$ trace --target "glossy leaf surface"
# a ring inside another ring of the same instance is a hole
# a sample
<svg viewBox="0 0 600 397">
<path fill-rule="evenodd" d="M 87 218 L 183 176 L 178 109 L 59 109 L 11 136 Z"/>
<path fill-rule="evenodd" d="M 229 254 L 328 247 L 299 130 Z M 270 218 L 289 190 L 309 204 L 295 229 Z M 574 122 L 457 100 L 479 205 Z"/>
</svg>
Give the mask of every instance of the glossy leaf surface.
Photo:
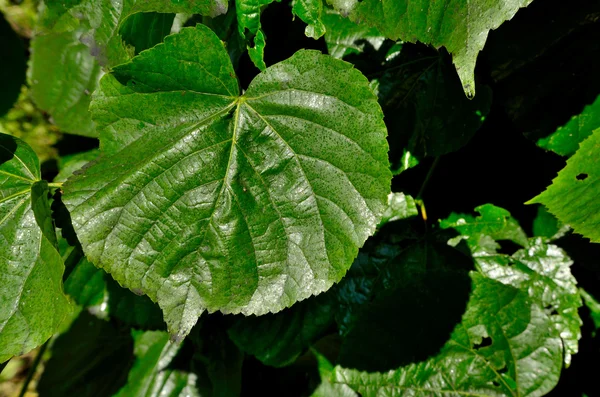
<svg viewBox="0 0 600 397">
<path fill-rule="evenodd" d="M 305 30 L 306 36 L 314 39 L 318 39 L 325 34 L 326 28 L 322 20 L 324 9 L 322 0 L 295 0 L 293 4 L 292 12 L 308 25 Z"/>
<path fill-rule="evenodd" d="M 558 380 L 562 359 L 561 342 L 556 331 L 547 331 L 552 329 L 550 319 L 537 304 L 532 302 L 526 293 L 515 288 L 487 278 L 472 271 L 473 291 L 461 322 L 455 329 L 450 339 L 436 356 L 422 362 L 410 365 L 385 373 L 366 373 L 337 366 L 331 372 L 328 382 L 334 386 L 344 385 L 366 397 L 386 395 L 443 396 L 457 394 L 470 396 L 531 395 L 542 395 L 550 391 Z M 339 395 L 339 388 L 332 394 L 319 394 L 325 396 Z"/>
<path fill-rule="evenodd" d="M 0 363 L 15 355 L 21 355 L 43 343 L 58 330 L 61 324 L 71 312 L 71 305 L 64 293 L 62 280 L 64 265 L 56 247 L 57 242 L 48 201 L 48 187 L 46 182 L 40 180 L 40 171 L 38 159 L 33 150 L 22 141 L 7 135 L 0 134 L 0 259 L 0 283 L 2 287 L 0 294 Z"/>
<path fill-rule="evenodd" d="M 351 19 L 377 27 L 386 37 L 411 42 L 420 42 L 431 45 L 437 48 L 443 46 L 452 54 L 453 61 L 467 96 L 472 98 L 475 94 L 474 68 L 478 54 L 483 48 L 490 30 L 498 28 L 503 22 L 512 18 L 520 8 L 529 5 L 533 0 L 476 0 L 472 1 L 452 0 L 437 1 L 431 0 L 411 1 L 403 0 L 329 0 L 327 1 L 344 14 L 349 14 Z"/>
<path fill-rule="evenodd" d="M 167 37 L 166 41 L 119 67 L 103 79 L 91 108 L 101 136 L 103 158 L 64 185 L 65 200 L 87 257 L 129 289 L 148 295 L 162 307 L 170 332 L 180 338 L 187 333 L 204 310 L 258 315 L 277 311 L 327 289 L 344 275 L 366 238 L 373 233 L 385 207 L 390 184 L 384 126 L 381 111 L 364 77 L 347 63 L 310 51 L 302 51 L 258 75 L 241 98 L 231 64 L 220 40 L 207 28 L 201 25 Z"/>
<path fill-rule="evenodd" d="M 357 24 L 347 18 L 332 10 L 328 9 L 324 11 L 322 19 L 326 29 L 325 38 L 329 54 L 340 59 L 348 55 L 362 53 L 366 47 L 372 47 L 377 51 L 386 38 L 376 28 L 370 27 L 364 24 Z"/>
<path fill-rule="evenodd" d="M 600 129 L 596 129 L 593 134 L 583 141 L 575 154 L 567 160 L 567 166 L 562 169 L 549 187 L 539 195 L 528 202 L 528 204 L 535 203 L 542 204 L 564 224 L 570 225 L 576 233 L 581 234 L 596 243 L 600 243 L 600 201 L 597 194 L 600 190 L 600 163 L 598 159 L 600 155 Z"/>
</svg>

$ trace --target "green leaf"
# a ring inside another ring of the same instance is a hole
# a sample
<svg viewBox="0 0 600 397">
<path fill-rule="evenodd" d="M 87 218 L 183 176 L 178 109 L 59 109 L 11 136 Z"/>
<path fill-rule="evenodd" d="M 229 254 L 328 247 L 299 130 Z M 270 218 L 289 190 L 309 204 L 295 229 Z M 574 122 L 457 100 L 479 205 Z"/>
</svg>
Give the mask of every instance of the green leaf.
<svg viewBox="0 0 600 397">
<path fill-rule="evenodd" d="M 550 214 L 544 206 L 540 205 L 538 208 L 537 214 L 533 222 L 533 235 L 537 237 L 544 237 L 546 242 L 550 242 L 558 239 L 562 237 L 570 230 L 570 226 L 561 224 L 562 223 L 551 214 Z"/>
<path fill-rule="evenodd" d="M 110 316 L 116 318 L 133 327 L 137 328 L 159 330 L 165 329 L 165 325 L 160 308 L 145 295 L 138 295 L 118 285 L 110 276 L 101 270 L 105 277 L 105 281 L 107 288 L 108 312 Z"/>
<path fill-rule="evenodd" d="M 565 156 L 572 156 L 577 150 L 581 141 L 591 135 L 594 130 L 600 128 L 600 95 L 594 102 L 583 109 L 582 113 L 571 118 L 569 122 L 563 126 L 558 128 L 555 132 L 546 137 L 542 138 L 537 141 L 537 145 L 547 150 L 551 150 L 560 155 Z"/>
<path fill-rule="evenodd" d="M 566 167 L 562 169 L 549 187 L 539 195 L 530 200 L 526 204 L 538 203 L 546 206 L 549 212 L 556 216 L 559 221 L 572 227 L 575 233 L 581 234 L 593 242 L 600 243 L 600 201 L 598 197 L 600 178 L 600 163 L 597 159 L 600 155 L 600 129 L 596 129 L 593 134 L 581 142 L 579 149 L 573 156 L 568 159 Z"/>
<path fill-rule="evenodd" d="M 440 221 L 440 228 L 445 229 L 452 228 L 458 231 L 467 242 L 474 256 L 481 252 L 495 252 L 497 245 L 492 240 L 491 244 L 486 238 L 490 238 L 493 240 L 509 240 L 523 247 L 528 247 L 529 244 L 527 236 L 518 223 L 511 215 L 508 211 L 490 204 L 486 204 L 475 208 L 475 211 L 481 215 L 477 217 L 469 215 L 452 213 L 447 219 Z"/>
<path fill-rule="evenodd" d="M 467 256 L 445 245 L 428 242 L 419 242 L 403 250 L 386 244 L 379 245 L 373 250 L 363 250 L 362 256 L 336 290 L 340 304 L 339 310 L 340 330 L 343 336 L 339 359 L 340 365 L 369 371 L 383 371 L 423 359 L 436 354 L 447 339 L 464 312 L 470 289 L 469 270 L 473 268 L 472 260 Z M 410 340 L 412 343 L 398 343 L 398 340 Z"/>
<path fill-rule="evenodd" d="M 88 46 L 92 55 L 98 60 L 101 65 L 111 67 L 130 60 L 130 56 L 120 34 L 123 26 L 129 17 L 137 13 L 147 13 L 151 12 L 164 13 L 195 13 L 203 15 L 215 16 L 227 12 L 227 0 L 187 0 L 166 2 L 161 0 L 126 0 L 115 3 L 111 0 L 79 0 L 68 3 L 47 5 L 41 24 L 44 31 L 63 32 L 77 31 L 79 40 Z M 129 32 L 126 26 L 125 33 Z"/>
<path fill-rule="evenodd" d="M 29 63 L 28 78 L 31 89 L 32 98 L 38 107 L 51 115 L 52 122 L 65 132 L 91 137 L 98 137 L 88 109 L 90 103 L 91 93 L 95 90 L 101 74 L 101 68 L 84 44 L 80 42 L 76 32 L 51 33 L 37 36 L 31 42 L 31 57 Z"/>
<path fill-rule="evenodd" d="M 0 134 L 0 259 L 0 302 L 0 362 L 4 362 L 12 356 L 24 354 L 43 343 L 57 331 L 65 319 L 69 317 L 72 308 L 70 303 L 64 294 L 62 281 L 64 265 L 56 247 L 57 242 L 48 201 L 48 184 L 44 181 L 40 181 L 40 169 L 37 157 L 31 148 L 21 141 L 11 136 Z"/>
<path fill-rule="evenodd" d="M 80 261 L 75 266 L 65 281 L 65 293 L 72 297 L 77 304 L 85 308 L 92 306 L 100 305 L 105 301 L 106 291 L 106 283 L 104 279 L 105 272 L 97 268 L 83 256 Z"/>
<path fill-rule="evenodd" d="M 525 292 L 515 288 L 487 278 L 472 271 L 473 291 L 461 322 L 455 329 L 450 339 L 436 356 L 422 362 L 408 365 L 386 373 L 368 373 L 336 366 L 327 381 L 334 385 L 346 385 L 364 397 L 386 395 L 429 395 L 433 396 L 464 395 L 476 396 L 501 395 L 538 396 L 549 392 L 558 381 L 562 363 L 562 353 L 561 342 L 548 317 L 537 304 L 532 302 Z"/>
<path fill-rule="evenodd" d="M 410 196 L 403 193 L 390 193 L 388 196 L 388 205 L 383 214 L 379 227 L 387 223 L 416 216 L 418 215 L 417 207 L 414 199 Z"/>
<path fill-rule="evenodd" d="M 475 209 L 482 214 L 474 221 L 467 216 L 459 217 L 453 213 L 448 220 L 441 221 L 441 227 L 452 227 L 465 237 L 475 259 L 478 270 L 488 277 L 524 291 L 547 312 L 558 331 L 564 345 L 564 359 L 566 366 L 570 364 L 571 356 L 578 352 L 578 342 L 581 337 L 580 329 L 582 322 L 578 314 L 578 309 L 581 305 L 581 298 L 578 293 L 577 282 L 571 273 L 570 268 L 573 262 L 564 251 L 554 245 L 548 244 L 541 237 L 522 242 L 524 234 L 517 223 L 506 210 L 488 204 Z M 517 251 L 511 256 L 498 253 L 496 240 L 511 240 L 525 247 Z M 453 239 L 448 243 L 455 244 L 458 239 Z"/>
<path fill-rule="evenodd" d="M 170 34 L 175 16 L 173 13 L 166 13 L 146 12 L 132 15 L 126 19 L 120 28 L 120 34 L 126 44 L 133 46 L 135 55 L 162 42 L 166 36 Z"/>
<path fill-rule="evenodd" d="M 204 16 L 202 19 L 202 23 L 207 26 L 210 27 L 221 40 L 226 43 L 226 49 L 229 54 L 233 67 L 237 70 L 240 58 L 246 51 L 246 45 L 245 38 L 239 34 L 238 27 L 237 14 L 235 11 L 235 2 L 231 1 L 230 6 L 230 10 L 225 14 L 213 18 Z"/>
<path fill-rule="evenodd" d="M 204 310 L 259 315 L 280 310 L 310 296 L 326 290 L 343 276 L 362 245 L 380 220 L 389 192 L 391 175 L 388 169 L 386 132 L 380 108 L 364 77 L 347 63 L 312 51 L 301 51 L 257 76 L 242 97 L 229 58 L 217 36 L 203 25 L 167 37 L 165 43 L 148 50 L 103 78 L 92 106 L 102 143 L 102 158 L 64 184 L 65 201 L 87 258 L 110 273 L 122 286 L 145 293 L 162 307 L 170 332 L 178 339 L 186 335 Z"/>
<path fill-rule="evenodd" d="M 2 78 L 0 85 L 0 116 L 4 116 L 12 107 L 17 100 L 21 91 L 21 87 L 25 81 L 25 76 L 26 66 L 25 55 L 26 51 L 22 42 L 18 35 L 14 32 L 2 13 L 0 13 L 0 49 L 3 58 L 0 64 L 0 75 Z"/>
<path fill-rule="evenodd" d="M 256 357 L 265 364 L 277 367 L 285 366 L 292 363 L 333 324 L 333 313 L 332 300 L 330 294 L 323 294 L 308 299 L 278 313 L 265 315 L 260 317 L 252 316 L 237 319 L 233 325 L 228 331 L 229 336 L 241 350 Z"/>
<path fill-rule="evenodd" d="M 323 0 L 294 0 L 293 4 L 292 13 L 297 16 L 308 25 L 305 29 L 305 35 L 314 39 L 318 39 L 326 33 L 326 28 L 322 20 L 324 10 L 323 7 Z"/>
<path fill-rule="evenodd" d="M 156 331 L 150 331 L 146 332 L 134 331 L 134 352 L 136 360 L 128 376 L 127 383 L 114 397 L 144 397 L 163 396 L 167 397 L 188 396 L 196 397 L 200 396 L 195 386 L 196 378 L 193 374 L 168 368 L 173 359 L 181 348 L 181 344 L 174 344 L 169 341 L 169 336 L 166 332 Z"/>
<path fill-rule="evenodd" d="M 133 342 L 128 329 L 116 327 L 113 323 L 99 319 L 83 310 L 78 318 L 72 324 L 67 332 L 59 336 L 51 346 L 52 356 L 47 362 L 37 387 L 37 391 L 41 397 L 62 397 L 66 396 L 89 397 L 110 397 L 121 388 L 127 378 L 127 373 L 132 364 Z"/>
<path fill-rule="evenodd" d="M 100 152 L 97 148 L 92 150 L 67 156 L 62 156 L 59 160 L 59 168 L 60 170 L 58 174 L 54 179 L 55 182 L 64 182 L 75 173 L 84 167 L 85 165 L 94 160 L 98 157 Z"/>
<path fill-rule="evenodd" d="M 391 141 L 393 160 L 408 153 L 419 158 L 426 156 L 436 157 L 458 150 L 469 142 L 484 122 L 491 106 L 492 93 L 488 86 L 481 86 L 477 96 L 472 101 L 465 97 L 447 56 L 418 46 L 404 44 L 399 55 L 384 64 L 383 74 L 377 78 L 378 96 L 385 113 Z M 402 159 L 401 164 L 406 162 L 410 159 Z"/>
<path fill-rule="evenodd" d="M 579 292 L 583 300 L 583 301 L 590 311 L 591 316 L 596 330 L 600 330 L 600 303 L 592 296 L 584 290 L 580 288 Z"/>
<path fill-rule="evenodd" d="M 262 9 L 273 2 L 275 0 L 235 0 L 235 10 L 237 15 L 238 29 L 240 36 L 246 41 L 249 56 L 255 65 L 262 71 L 266 69 L 266 65 L 264 61 L 264 50 L 266 43 L 265 35 L 261 29 L 261 24 L 260 20 Z"/>
<path fill-rule="evenodd" d="M 363 52 L 367 46 L 373 47 L 373 49 L 378 50 L 384 42 L 385 38 L 376 28 L 370 27 L 363 24 L 357 24 L 353 22 L 331 9 L 326 9 L 321 18 L 326 29 L 325 38 L 329 54 L 337 58 L 341 59 L 351 54 L 359 54 Z"/>
<path fill-rule="evenodd" d="M 349 14 L 350 19 L 376 27 L 389 38 L 395 40 L 399 38 L 407 42 L 421 42 L 437 48 L 443 46 L 452 54 L 452 58 L 467 97 L 471 98 L 475 96 L 474 70 L 477 56 L 483 48 L 490 30 L 498 28 L 503 22 L 512 18 L 520 8 L 530 4 L 533 0 L 502 0 L 444 1 L 423 0 L 419 1 L 397 0 L 327 0 L 345 15 Z"/>
</svg>

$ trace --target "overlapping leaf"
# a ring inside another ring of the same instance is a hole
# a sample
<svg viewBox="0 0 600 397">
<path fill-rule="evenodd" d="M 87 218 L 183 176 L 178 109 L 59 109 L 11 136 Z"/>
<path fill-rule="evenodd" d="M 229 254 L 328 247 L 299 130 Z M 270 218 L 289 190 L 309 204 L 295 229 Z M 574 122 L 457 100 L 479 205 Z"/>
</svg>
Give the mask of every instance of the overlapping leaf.
<svg viewBox="0 0 600 397">
<path fill-rule="evenodd" d="M 71 305 L 63 292 L 62 278 L 65 267 L 56 248 L 56 238 L 48 201 L 48 187 L 46 182 L 40 180 L 40 170 L 37 156 L 25 143 L 8 135 L 0 134 L 0 283 L 2 287 L 0 294 L 0 363 L 15 355 L 24 354 L 44 342 L 58 330 L 61 324 L 71 312 Z"/>
<path fill-rule="evenodd" d="M 339 14 L 333 10 L 327 9 L 324 13 L 322 19 L 326 29 L 325 38 L 329 54 L 340 59 L 347 55 L 361 53 L 368 45 L 377 51 L 386 38 L 375 28 L 361 24 L 357 24 Z"/>
<path fill-rule="evenodd" d="M 533 0 L 476 0 L 472 1 L 452 0 L 439 1 L 427 0 L 418 1 L 398 0 L 328 0 L 329 3 L 353 20 L 362 22 L 376 27 L 389 38 L 412 42 L 419 41 L 437 48 L 444 46 L 451 54 L 466 95 L 472 98 L 475 94 L 474 72 L 477 55 L 483 48 L 490 30 L 498 28 L 503 22 L 512 18 L 520 8 L 529 5 Z"/>
<path fill-rule="evenodd" d="M 441 396 L 454 395 L 518 395 L 523 396 L 542 395 L 550 391 L 557 383 L 561 368 L 562 356 L 561 342 L 557 332 L 551 328 L 551 321 L 538 304 L 532 301 L 525 292 L 472 272 L 473 291 L 461 322 L 455 329 L 450 339 L 436 356 L 420 363 L 412 364 L 384 373 L 368 373 L 336 366 L 326 381 L 330 386 L 329 391 L 321 388 L 319 396 L 337 396 L 343 391 L 349 395 L 348 388 L 365 397 L 387 395 Z"/>
<path fill-rule="evenodd" d="M 446 220 L 441 222 L 441 227 L 451 227 L 460 232 L 467 242 L 475 259 L 479 271 L 490 278 L 523 290 L 544 309 L 559 333 L 565 348 L 564 360 L 566 365 L 570 364 L 572 355 L 578 352 L 578 342 L 581 337 L 580 329 L 582 322 L 578 314 L 578 309 L 582 303 L 578 292 L 577 283 L 570 270 L 572 261 L 563 250 L 554 245 L 545 243 L 543 238 L 538 238 L 527 240 L 522 229 L 506 210 L 488 204 L 475 209 L 482 215 L 476 218 L 469 216 L 453 214 Z M 511 256 L 497 253 L 499 246 L 496 240 L 510 240 L 525 247 L 517 251 Z M 455 244 L 457 239 L 450 241 Z"/>
<path fill-rule="evenodd" d="M 389 191 L 390 177 L 382 114 L 365 78 L 347 63 L 310 51 L 302 51 L 259 75 L 241 98 L 229 58 L 218 38 L 207 28 L 200 25 L 168 37 L 165 43 L 141 54 L 103 78 L 92 107 L 101 135 L 103 158 L 64 185 L 65 199 L 87 258 L 109 272 L 121 285 L 148 295 L 162 307 L 170 332 L 182 338 L 205 309 L 236 313 L 259 314 L 278 311 L 302 299 L 325 290 L 342 277 L 367 237 L 373 233 L 384 209 Z"/>
<path fill-rule="evenodd" d="M 528 204 L 537 203 L 545 205 L 551 213 L 557 217 L 562 223 L 570 225 L 574 231 L 588 238 L 593 242 L 600 243 L 600 201 L 597 196 L 600 189 L 600 163 L 598 159 L 600 155 L 600 129 L 596 129 L 593 134 L 584 140 L 575 154 L 567 160 L 567 166 L 562 169 L 549 187 L 543 192 L 528 202 Z"/>
</svg>

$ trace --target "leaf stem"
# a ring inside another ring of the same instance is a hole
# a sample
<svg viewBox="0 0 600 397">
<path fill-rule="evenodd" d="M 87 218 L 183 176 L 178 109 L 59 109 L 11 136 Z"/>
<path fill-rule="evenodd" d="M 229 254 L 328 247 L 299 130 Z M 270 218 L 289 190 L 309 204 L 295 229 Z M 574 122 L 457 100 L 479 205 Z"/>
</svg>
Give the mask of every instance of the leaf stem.
<svg viewBox="0 0 600 397">
<path fill-rule="evenodd" d="M 63 186 L 63 182 L 51 182 L 53 183 L 48 183 L 48 186 L 51 187 L 61 188 Z"/>
<path fill-rule="evenodd" d="M 436 157 L 429 170 L 418 193 L 415 199 L 417 199 L 421 200 L 425 189 L 434 171 L 438 164 L 441 157 L 439 156 L 437 157 Z"/>
<path fill-rule="evenodd" d="M 26 395 L 29 384 L 33 378 L 36 372 L 38 366 L 48 346 L 50 339 L 43 344 L 41 346 L 28 373 L 27 377 L 24 382 L 19 394 L 18 397 L 23 397 Z"/>
</svg>

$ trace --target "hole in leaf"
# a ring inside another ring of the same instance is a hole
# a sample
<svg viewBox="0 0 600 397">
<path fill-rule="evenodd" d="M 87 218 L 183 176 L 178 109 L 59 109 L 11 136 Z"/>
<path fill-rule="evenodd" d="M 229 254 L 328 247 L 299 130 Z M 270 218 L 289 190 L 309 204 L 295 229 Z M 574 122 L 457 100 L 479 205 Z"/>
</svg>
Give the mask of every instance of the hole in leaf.
<svg viewBox="0 0 600 397">
<path fill-rule="evenodd" d="M 545 311 L 551 315 L 551 316 L 558 315 L 558 311 L 552 305 L 548 305 L 545 307 Z"/>
<path fill-rule="evenodd" d="M 491 346 L 492 342 L 492 339 L 489 337 L 484 337 L 479 344 L 474 344 L 473 348 L 476 349 L 485 348 L 483 347 Z"/>
<path fill-rule="evenodd" d="M 509 240 L 503 240 L 499 242 L 500 246 L 499 253 L 511 256 L 517 251 L 522 248 L 521 246 Z"/>
<path fill-rule="evenodd" d="M 576 176 L 577 181 L 578 180 L 582 180 L 581 181 L 586 179 L 588 176 L 588 174 L 586 173 L 581 173 Z"/>
</svg>

